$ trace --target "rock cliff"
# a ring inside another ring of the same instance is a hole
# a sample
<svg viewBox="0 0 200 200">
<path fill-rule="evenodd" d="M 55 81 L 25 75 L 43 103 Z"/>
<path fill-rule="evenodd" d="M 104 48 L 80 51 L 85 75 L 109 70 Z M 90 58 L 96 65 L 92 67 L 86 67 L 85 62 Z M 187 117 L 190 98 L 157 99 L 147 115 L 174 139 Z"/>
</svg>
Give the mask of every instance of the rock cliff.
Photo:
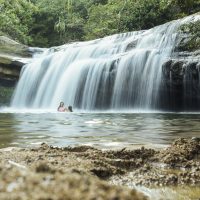
<svg viewBox="0 0 200 200">
<path fill-rule="evenodd" d="M 16 42 L 6 37 L 2 36 L 0 36 L 0 86 L 11 87 L 13 87 L 16 83 L 19 77 L 20 71 L 22 67 L 31 57 L 31 53 L 28 47 L 19 43 Z"/>
<path fill-rule="evenodd" d="M 194 20 L 196 21 L 186 23 L 181 26 L 178 33 L 177 38 L 177 42 L 175 46 L 174 51 L 171 58 L 164 63 L 162 67 L 163 69 L 163 83 L 167 89 L 162 92 L 168 92 L 169 94 L 168 105 L 176 107 L 178 109 L 184 110 L 188 107 L 195 110 L 200 108 L 200 48 L 200 20 Z M 186 104 L 180 99 L 185 99 Z M 195 14 L 200 16 L 200 13 Z"/>
</svg>

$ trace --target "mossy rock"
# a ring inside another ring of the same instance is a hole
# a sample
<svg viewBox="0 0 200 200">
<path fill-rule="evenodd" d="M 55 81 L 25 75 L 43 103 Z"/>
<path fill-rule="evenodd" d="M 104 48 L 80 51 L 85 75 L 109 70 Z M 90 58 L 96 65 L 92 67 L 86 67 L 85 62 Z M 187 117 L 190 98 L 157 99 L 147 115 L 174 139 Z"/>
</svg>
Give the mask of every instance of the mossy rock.
<svg viewBox="0 0 200 200">
<path fill-rule="evenodd" d="M 14 91 L 14 88 L 12 87 L 4 87 L 0 86 L 0 106 L 5 105 L 9 105 L 10 103 L 11 98 Z"/>
<path fill-rule="evenodd" d="M 7 64 L 8 65 L 12 63 L 12 58 L 8 57 L 10 56 L 5 56 L 0 54 L 0 64 Z"/>
<path fill-rule="evenodd" d="M 23 57 L 28 57 L 32 55 L 29 52 L 29 51 L 28 47 L 13 40 L 11 40 L 11 39 L 4 36 L 0 36 L 0 53 L 3 54 L 15 55 Z"/>
<path fill-rule="evenodd" d="M 190 23 L 184 24 L 179 28 L 179 33 L 181 37 L 181 39 L 178 45 L 178 50 L 181 51 L 188 51 L 192 52 L 193 51 L 200 50 L 200 20 L 195 21 Z"/>
</svg>

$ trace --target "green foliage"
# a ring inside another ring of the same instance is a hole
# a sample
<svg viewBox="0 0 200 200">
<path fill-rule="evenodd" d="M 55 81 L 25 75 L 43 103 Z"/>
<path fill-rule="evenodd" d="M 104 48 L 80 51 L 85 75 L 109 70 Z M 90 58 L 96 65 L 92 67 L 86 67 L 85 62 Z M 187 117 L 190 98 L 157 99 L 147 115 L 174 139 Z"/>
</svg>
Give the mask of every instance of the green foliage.
<svg viewBox="0 0 200 200">
<path fill-rule="evenodd" d="M 200 1 L 198 0 L 171 0 L 172 4 L 173 4 L 179 7 L 181 12 L 185 13 L 186 14 L 192 14 L 192 13 L 200 11 Z"/>
<path fill-rule="evenodd" d="M 107 35 L 110 35 L 118 32 L 118 16 L 117 7 L 114 5 L 110 6 L 109 4 L 104 5 L 100 4 L 96 6 L 96 5 L 91 6 L 89 13 L 89 18 L 84 28 L 86 34 L 84 38 L 87 40 L 92 39 L 103 37 Z"/>
<path fill-rule="evenodd" d="M 35 10 L 35 8 L 33 4 L 25 0 L 0 0 L 0 32 L 11 37 L 16 40 L 19 41 L 23 42 L 25 44 L 29 43 L 31 41 L 31 37 L 29 35 L 30 30 L 33 23 L 32 15 Z"/>
<path fill-rule="evenodd" d="M 160 5 L 160 0 L 139 0 L 133 1 L 129 0 L 125 5 L 123 10 L 120 23 L 121 23 L 123 29 L 123 27 L 125 27 L 130 31 L 134 30 L 147 29 L 159 24 L 162 23 L 164 19 L 160 16 L 162 15 Z"/>
<path fill-rule="evenodd" d="M 37 6 L 38 10 L 34 17 L 35 19 L 35 23 L 32 28 L 31 34 L 34 39 L 32 45 L 43 46 L 50 46 L 62 44 L 66 43 L 71 41 L 82 40 L 84 33 L 83 29 L 84 23 L 87 17 L 87 10 L 84 5 L 82 1 L 62 0 L 58 0 L 54 1 L 50 0 L 36 0 L 35 5 Z"/>
<path fill-rule="evenodd" d="M 65 43 L 73 41 L 88 40 L 106 36 L 116 33 L 143 29 L 147 29 L 166 22 L 172 20 L 200 11 L 200 0 L 0 0 L 0 34 L 5 34 L 23 43 L 28 43 L 29 45 L 45 47 L 64 44 Z"/>
</svg>

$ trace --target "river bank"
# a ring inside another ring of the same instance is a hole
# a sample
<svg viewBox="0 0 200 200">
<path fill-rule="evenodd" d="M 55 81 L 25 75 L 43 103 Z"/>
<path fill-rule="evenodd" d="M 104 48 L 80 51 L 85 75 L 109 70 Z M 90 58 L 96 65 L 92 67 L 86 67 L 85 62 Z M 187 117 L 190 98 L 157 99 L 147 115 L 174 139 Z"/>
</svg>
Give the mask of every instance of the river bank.
<svg viewBox="0 0 200 200">
<path fill-rule="evenodd" d="M 143 186 L 151 188 L 159 188 L 171 186 L 196 187 L 200 186 L 200 138 L 193 138 L 191 139 L 176 139 L 168 148 L 162 149 L 149 149 L 142 147 L 138 149 L 131 150 L 126 148 L 119 150 L 102 150 L 87 146 L 69 147 L 59 148 L 43 144 L 39 147 L 31 148 L 22 148 L 2 149 L 0 152 L 0 198 L 3 199 L 92 199 L 148 199 L 148 195 L 146 196 L 135 190 L 122 187 L 120 185 L 126 186 L 135 185 L 139 187 Z M 196 196 L 200 195 L 196 189 Z"/>
</svg>

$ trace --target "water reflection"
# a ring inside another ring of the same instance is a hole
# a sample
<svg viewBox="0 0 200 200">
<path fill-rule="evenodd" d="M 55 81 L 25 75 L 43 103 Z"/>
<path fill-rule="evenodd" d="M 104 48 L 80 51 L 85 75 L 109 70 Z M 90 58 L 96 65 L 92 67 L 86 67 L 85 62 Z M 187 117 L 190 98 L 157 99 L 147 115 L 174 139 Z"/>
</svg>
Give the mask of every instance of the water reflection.
<svg viewBox="0 0 200 200">
<path fill-rule="evenodd" d="M 14 143 L 16 139 L 15 131 L 16 133 L 16 131 L 14 127 L 15 126 L 15 122 L 16 122 L 12 114 L 8 119 L 7 115 L 3 114 L 0 114 L 0 148 L 2 148 L 10 146 L 10 144 Z"/>
<path fill-rule="evenodd" d="M 161 114 L 163 113 L 156 114 L 151 113 L 147 114 L 119 113 L 63 113 L 0 113 L 0 147 L 13 146 L 25 146 L 34 145 L 43 142 L 54 145 L 62 146 L 84 144 L 88 144 L 103 148 L 112 148 L 130 145 L 149 145 L 168 144 L 177 137 L 187 137 L 200 136 L 200 114 Z"/>
</svg>

